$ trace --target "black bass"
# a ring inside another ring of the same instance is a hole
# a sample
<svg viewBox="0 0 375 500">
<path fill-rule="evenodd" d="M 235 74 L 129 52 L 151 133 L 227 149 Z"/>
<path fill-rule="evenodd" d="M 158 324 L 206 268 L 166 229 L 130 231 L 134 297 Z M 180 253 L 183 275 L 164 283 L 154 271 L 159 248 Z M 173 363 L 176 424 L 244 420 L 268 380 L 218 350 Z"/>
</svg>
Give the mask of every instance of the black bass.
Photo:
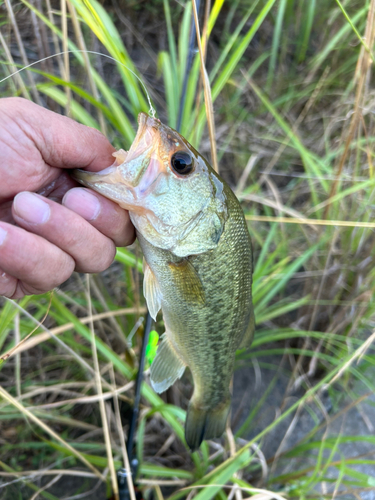
<svg viewBox="0 0 375 500">
<path fill-rule="evenodd" d="M 144 293 L 151 316 L 155 319 L 159 310 L 163 313 L 165 329 L 151 368 L 151 384 L 156 392 L 163 392 L 182 376 L 186 367 L 190 368 L 194 383 L 194 392 L 188 407 L 185 428 L 185 437 L 190 449 L 196 449 L 204 439 L 220 437 L 225 429 L 231 398 L 229 387 L 234 367 L 235 352 L 238 348 L 251 346 L 254 328 L 254 318 L 252 304 L 252 254 L 250 238 L 242 210 L 237 199 L 229 187 L 194 148 L 178 132 L 142 112 L 138 118 L 139 128 L 129 152 L 121 150 L 115 154 L 116 164 L 98 173 L 75 171 L 75 178 L 128 210 L 145 257 Z"/>
</svg>

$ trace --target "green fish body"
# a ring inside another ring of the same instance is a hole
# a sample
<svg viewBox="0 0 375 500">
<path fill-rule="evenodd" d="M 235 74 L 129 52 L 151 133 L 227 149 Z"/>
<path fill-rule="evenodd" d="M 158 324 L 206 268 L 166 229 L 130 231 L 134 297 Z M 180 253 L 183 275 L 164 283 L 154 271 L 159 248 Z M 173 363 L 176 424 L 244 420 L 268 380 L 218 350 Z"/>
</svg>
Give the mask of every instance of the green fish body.
<svg viewBox="0 0 375 500">
<path fill-rule="evenodd" d="M 237 199 L 229 187 L 200 155 L 179 133 L 141 112 L 137 135 L 128 154 L 121 150 L 117 155 L 117 164 L 98 173 L 76 171 L 75 176 L 78 180 L 128 209 L 145 257 L 144 293 L 151 316 L 155 319 L 158 311 L 162 310 L 165 329 L 151 368 L 151 384 L 156 392 L 163 392 L 182 376 L 187 365 L 191 371 L 194 383 L 194 392 L 188 408 L 185 426 L 185 439 L 192 450 L 198 448 L 203 439 L 220 437 L 225 429 L 231 398 L 229 387 L 234 367 L 235 352 L 240 347 L 250 347 L 254 330 L 254 317 L 252 305 L 252 257 L 251 242 L 242 210 Z"/>
</svg>

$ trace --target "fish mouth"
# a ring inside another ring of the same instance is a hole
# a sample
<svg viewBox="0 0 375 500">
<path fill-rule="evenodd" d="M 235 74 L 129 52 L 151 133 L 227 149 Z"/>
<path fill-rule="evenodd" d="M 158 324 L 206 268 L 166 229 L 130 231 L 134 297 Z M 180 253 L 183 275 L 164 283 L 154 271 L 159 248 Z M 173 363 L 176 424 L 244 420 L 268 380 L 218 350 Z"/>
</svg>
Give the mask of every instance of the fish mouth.
<svg viewBox="0 0 375 500">
<path fill-rule="evenodd" d="M 159 120 L 141 112 L 138 117 L 138 129 L 134 140 L 128 152 L 121 150 L 113 154 L 116 159 L 113 165 L 98 172 L 91 172 L 77 169 L 72 172 L 72 177 L 82 184 L 100 193 L 114 201 L 124 208 L 130 209 L 137 205 L 140 200 L 145 197 L 165 169 L 164 163 L 160 157 L 160 147 L 161 139 L 160 130 L 163 126 Z"/>
<path fill-rule="evenodd" d="M 87 187 L 118 203 L 121 207 L 129 210 L 134 204 L 134 195 L 131 186 L 126 185 L 121 177 L 118 167 L 114 165 L 96 173 L 78 169 L 71 172 L 72 178 Z"/>
<path fill-rule="evenodd" d="M 141 156 L 151 152 L 156 147 L 155 140 L 158 144 L 158 130 L 162 125 L 160 121 L 147 115 L 146 113 L 142 112 L 138 114 L 138 129 L 134 140 L 126 157 L 126 163 L 127 163 Z"/>
</svg>

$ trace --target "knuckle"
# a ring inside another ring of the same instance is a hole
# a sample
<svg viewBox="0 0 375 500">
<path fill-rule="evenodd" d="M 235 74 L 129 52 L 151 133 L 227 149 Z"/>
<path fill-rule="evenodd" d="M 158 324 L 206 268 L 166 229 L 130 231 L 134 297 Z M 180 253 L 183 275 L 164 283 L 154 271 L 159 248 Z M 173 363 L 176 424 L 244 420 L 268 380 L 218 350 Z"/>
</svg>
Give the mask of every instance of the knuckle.
<svg viewBox="0 0 375 500">
<path fill-rule="evenodd" d="M 116 251 L 116 248 L 113 242 L 108 240 L 100 249 L 98 248 L 96 249 L 94 254 L 92 254 L 90 259 L 80 260 L 82 261 L 77 262 L 76 271 L 83 272 L 96 273 L 101 272 L 107 269 L 112 263 L 114 259 Z"/>
<path fill-rule="evenodd" d="M 88 127 L 90 130 L 92 135 L 95 136 L 99 140 L 107 140 L 105 136 L 102 132 L 97 129 L 93 127 Z"/>
<path fill-rule="evenodd" d="M 123 234 L 115 241 L 116 245 L 117 246 L 121 247 L 125 247 L 130 245 L 134 243 L 136 237 L 135 230 L 133 229 Z"/>
<path fill-rule="evenodd" d="M 36 293 L 40 294 L 50 290 L 60 285 L 70 277 L 74 270 L 75 264 L 73 259 L 67 254 L 64 253 L 56 258 L 49 260 L 49 262 L 45 262 L 43 269 L 39 269 L 34 279 L 28 281 L 28 289 L 33 289 L 32 293 Z"/>
<path fill-rule="evenodd" d="M 1 100 L 1 108 L 5 109 L 9 107 L 10 109 L 14 110 L 20 108 L 24 106 L 28 106 L 28 100 L 20 97 L 8 97 Z"/>
<path fill-rule="evenodd" d="M 112 263 L 115 257 L 116 252 L 116 248 L 113 242 L 111 242 L 109 250 L 106 254 L 105 258 L 103 262 L 103 270 L 107 269 Z"/>
<path fill-rule="evenodd" d="M 131 244 L 135 241 L 135 229 L 132 223 L 129 218 L 128 214 L 124 211 L 122 211 L 125 217 L 125 221 L 124 219 L 121 220 L 121 224 L 118 224 L 116 231 L 113 235 L 112 238 L 116 246 L 127 246 Z"/>
<path fill-rule="evenodd" d="M 73 259 L 65 253 L 63 259 L 59 267 L 59 274 L 51 280 L 49 285 L 46 289 L 50 290 L 60 285 L 64 282 L 71 276 L 75 269 L 75 263 Z"/>
</svg>

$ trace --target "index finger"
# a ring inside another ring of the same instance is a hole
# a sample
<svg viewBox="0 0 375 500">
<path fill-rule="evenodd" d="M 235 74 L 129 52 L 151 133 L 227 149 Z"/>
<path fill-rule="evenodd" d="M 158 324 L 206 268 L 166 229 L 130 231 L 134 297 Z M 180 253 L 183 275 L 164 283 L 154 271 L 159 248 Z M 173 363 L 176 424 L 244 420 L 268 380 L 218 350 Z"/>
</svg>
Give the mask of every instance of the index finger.
<svg viewBox="0 0 375 500">
<path fill-rule="evenodd" d="M 7 114 L 11 120 L 17 120 L 17 125 L 24 132 L 25 136 L 33 142 L 47 166 L 67 169 L 74 168 L 87 168 L 93 171 L 97 171 L 107 167 L 113 162 L 112 154 L 115 150 L 106 137 L 96 129 L 83 125 L 65 116 L 55 113 L 22 98 L 3 98 L 1 102 L 1 111 Z"/>
</svg>

